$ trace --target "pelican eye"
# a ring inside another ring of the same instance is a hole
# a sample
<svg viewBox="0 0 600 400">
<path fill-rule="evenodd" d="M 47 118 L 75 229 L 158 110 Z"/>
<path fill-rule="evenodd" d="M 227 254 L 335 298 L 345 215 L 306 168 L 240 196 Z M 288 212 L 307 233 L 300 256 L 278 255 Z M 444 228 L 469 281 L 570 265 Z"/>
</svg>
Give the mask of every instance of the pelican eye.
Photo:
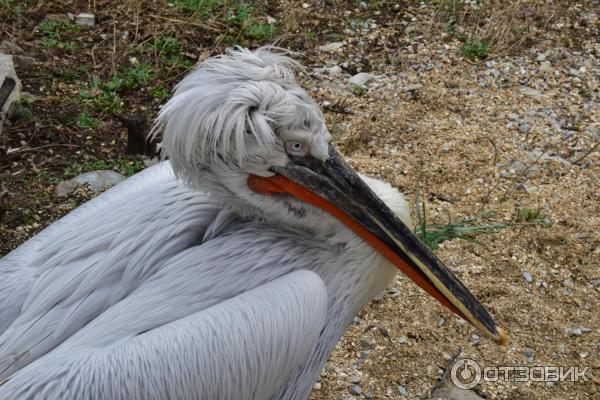
<svg viewBox="0 0 600 400">
<path fill-rule="evenodd" d="M 299 141 L 287 141 L 285 144 L 285 149 L 287 154 L 295 156 L 304 156 L 308 155 L 309 151 L 309 147 L 306 143 Z"/>
</svg>

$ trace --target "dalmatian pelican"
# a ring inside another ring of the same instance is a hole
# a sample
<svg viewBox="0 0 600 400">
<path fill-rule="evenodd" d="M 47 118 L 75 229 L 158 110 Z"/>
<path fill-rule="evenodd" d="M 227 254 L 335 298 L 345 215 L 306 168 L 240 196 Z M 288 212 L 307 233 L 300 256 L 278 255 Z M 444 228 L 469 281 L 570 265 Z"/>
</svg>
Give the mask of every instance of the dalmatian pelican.
<svg viewBox="0 0 600 400">
<path fill-rule="evenodd" d="M 137 174 L 69 213 L 0 260 L 0 399 L 124 399 L 306 399 L 328 357 L 358 311 L 390 283 L 398 269 L 439 302 L 498 343 L 506 342 L 506 334 L 462 283 L 413 234 L 405 197 L 386 183 L 358 175 L 335 149 L 318 106 L 295 80 L 299 65 L 285 53 L 270 47 L 251 51 L 239 48 L 202 62 L 178 84 L 171 99 L 161 108 L 153 132 L 161 132 L 164 161 Z"/>
</svg>

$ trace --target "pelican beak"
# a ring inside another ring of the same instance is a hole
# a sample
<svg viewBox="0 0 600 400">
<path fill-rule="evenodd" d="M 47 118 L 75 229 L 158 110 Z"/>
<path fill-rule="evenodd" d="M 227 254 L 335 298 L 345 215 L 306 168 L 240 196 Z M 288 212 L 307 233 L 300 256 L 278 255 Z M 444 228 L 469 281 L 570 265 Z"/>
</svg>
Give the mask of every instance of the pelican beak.
<svg viewBox="0 0 600 400">
<path fill-rule="evenodd" d="M 273 167 L 274 176 L 268 177 L 250 175 L 248 181 L 249 186 L 253 191 L 264 194 L 286 193 L 300 200 L 322 209 L 331 214 L 359 235 L 425 291 L 460 317 L 468 321 L 485 335 L 501 345 L 507 343 L 507 336 L 504 330 L 498 326 L 484 307 L 469 291 L 462 283 L 397 217 L 342 158 L 330 144 L 328 159 L 324 162 L 310 156 L 293 158 L 292 162 L 283 167 Z"/>
</svg>

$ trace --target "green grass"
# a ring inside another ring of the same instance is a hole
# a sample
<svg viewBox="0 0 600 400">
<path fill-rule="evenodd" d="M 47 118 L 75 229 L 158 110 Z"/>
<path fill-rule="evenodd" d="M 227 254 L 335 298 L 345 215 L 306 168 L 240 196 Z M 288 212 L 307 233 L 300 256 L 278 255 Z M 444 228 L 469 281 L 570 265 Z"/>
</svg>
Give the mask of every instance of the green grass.
<svg viewBox="0 0 600 400">
<path fill-rule="evenodd" d="M 185 12 L 189 12 L 193 13 L 202 19 L 206 19 L 212 15 L 214 11 L 224 5 L 224 0 L 174 0 L 169 3 L 174 5 L 178 10 Z"/>
<path fill-rule="evenodd" d="M 70 21 L 54 21 L 44 20 L 36 26 L 35 30 L 42 35 L 38 45 L 43 48 L 60 48 L 66 50 L 74 50 L 75 46 L 74 42 L 68 39 L 69 36 L 77 33 L 81 30 L 79 26 Z"/>
<path fill-rule="evenodd" d="M 0 0 L 0 10 L 8 15 L 20 15 L 23 11 L 23 9 L 20 3 L 20 2 L 13 0 Z"/>
<path fill-rule="evenodd" d="M 149 63 L 141 63 L 141 64 L 133 68 L 128 69 L 118 74 L 116 77 L 119 81 L 119 86 L 114 90 L 135 90 L 140 88 L 144 84 L 151 79 L 156 75 L 154 70 Z"/>
<path fill-rule="evenodd" d="M 489 224 L 482 224 L 482 219 L 490 215 L 490 213 L 484 213 L 480 215 L 471 217 L 463 217 L 445 224 L 431 224 L 427 222 L 426 208 L 424 201 L 421 205 L 421 210 L 418 206 L 419 202 L 419 196 L 418 191 L 416 197 L 418 224 L 415 229 L 415 233 L 432 251 L 436 251 L 443 242 L 456 239 L 460 239 L 482 244 L 476 237 L 487 234 L 495 233 L 512 225 L 499 223 Z"/>
<path fill-rule="evenodd" d="M 273 25 L 260 23 L 253 23 L 243 32 L 244 36 L 253 40 L 260 41 L 265 41 L 271 38 L 276 28 Z"/>
<path fill-rule="evenodd" d="M 165 88 L 162 84 L 158 84 L 160 85 L 154 87 L 149 90 L 149 93 L 154 97 L 160 100 L 164 100 L 170 97 L 171 95 L 170 91 Z"/>
<path fill-rule="evenodd" d="M 350 89 L 355 95 L 360 97 L 360 96 L 364 95 L 367 91 L 368 90 L 364 87 L 359 85 L 354 84 L 350 84 Z"/>
<path fill-rule="evenodd" d="M 116 114 L 122 111 L 124 104 L 122 99 L 116 91 L 120 86 L 120 82 L 118 78 L 114 77 L 108 83 L 102 83 L 98 77 L 95 75 L 90 83 L 81 84 L 78 95 L 75 97 L 75 101 L 79 104 L 83 105 L 91 109 L 95 112 L 100 112 L 104 114 Z"/>
<path fill-rule="evenodd" d="M 529 208 L 525 207 L 520 210 L 517 216 L 517 222 L 527 222 L 529 223 L 540 222 L 544 220 L 545 216 L 540 209 L 536 208 Z"/>
<path fill-rule="evenodd" d="M 150 42 L 145 44 L 143 48 L 147 50 L 151 50 L 159 63 L 170 68 L 174 67 L 181 70 L 186 70 L 190 68 L 194 65 L 194 62 L 182 55 L 183 44 L 175 37 L 170 35 L 163 36 L 156 37 Z"/>
<path fill-rule="evenodd" d="M 489 55 L 490 47 L 487 43 L 476 38 L 470 38 L 461 46 L 461 50 L 464 55 L 471 60 L 476 61 L 474 60 L 485 59 Z"/>
<path fill-rule="evenodd" d="M 240 1 L 240 0 L 228 2 L 221 0 L 175 0 L 170 3 L 181 11 L 186 12 L 193 13 L 199 18 L 203 20 L 210 19 L 216 20 L 228 27 L 228 32 L 223 38 L 224 42 L 231 45 L 248 45 L 247 41 L 265 42 L 272 38 L 275 31 L 275 26 L 267 23 L 262 23 L 256 16 L 256 9 L 252 2 Z"/>
<path fill-rule="evenodd" d="M 98 125 L 98 120 L 92 116 L 84 110 L 83 110 L 76 116 L 74 121 L 76 126 L 80 127 L 81 128 L 94 128 Z"/>
<path fill-rule="evenodd" d="M 86 172 L 101 170 L 113 170 L 126 176 L 130 176 L 142 170 L 144 167 L 143 163 L 139 158 L 123 156 L 113 160 L 109 161 L 97 160 L 79 162 L 75 162 L 69 165 L 65 173 L 68 177 L 74 177 Z"/>
</svg>

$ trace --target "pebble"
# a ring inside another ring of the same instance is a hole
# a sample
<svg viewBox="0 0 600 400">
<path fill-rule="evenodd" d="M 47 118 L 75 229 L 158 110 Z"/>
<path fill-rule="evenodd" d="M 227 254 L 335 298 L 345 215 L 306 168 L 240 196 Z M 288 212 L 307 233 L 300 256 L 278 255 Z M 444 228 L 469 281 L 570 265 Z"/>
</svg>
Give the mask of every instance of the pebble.
<svg viewBox="0 0 600 400">
<path fill-rule="evenodd" d="M 474 334 L 472 334 L 471 337 L 471 344 L 474 346 L 479 346 L 480 342 L 480 337 L 478 335 Z"/>
<path fill-rule="evenodd" d="M 577 337 L 581 336 L 585 333 L 588 333 L 593 332 L 593 328 L 583 327 L 570 327 L 565 329 L 565 331 L 568 335 L 573 336 L 577 336 Z"/>
<path fill-rule="evenodd" d="M 317 50 L 321 52 L 324 52 L 333 53 L 337 51 L 345 45 L 345 43 L 343 42 L 332 42 L 318 47 Z"/>
<path fill-rule="evenodd" d="M 375 76 L 369 73 L 361 72 L 351 77 L 348 82 L 351 84 L 365 88 L 370 81 L 373 80 L 374 77 Z"/>
<path fill-rule="evenodd" d="M 408 395 L 406 388 L 402 385 L 398 385 L 397 387 L 399 395 L 405 397 Z"/>
<path fill-rule="evenodd" d="M 539 68 L 540 73 L 545 74 L 550 74 L 554 72 L 554 69 L 549 61 L 545 61 L 543 62 L 542 62 Z"/>
<path fill-rule="evenodd" d="M 57 196 L 62 197 L 67 196 L 74 192 L 78 187 L 89 184 L 94 192 L 99 192 L 107 189 L 126 179 L 127 178 L 123 175 L 111 170 L 97 170 L 99 171 L 87 172 L 67 181 L 62 182 L 57 185 L 55 190 Z"/>
<path fill-rule="evenodd" d="M 94 26 L 95 24 L 95 15 L 90 13 L 81 13 L 75 16 L 75 22 L 77 25 L 84 26 Z"/>
<path fill-rule="evenodd" d="M 313 387 L 313 390 L 320 390 L 321 388 L 321 384 L 320 382 L 316 382 Z"/>
<path fill-rule="evenodd" d="M 528 347 L 527 346 L 524 350 L 524 354 L 527 359 L 527 360 L 529 363 L 533 362 L 534 355 L 534 351 L 532 348 Z"/>
<path fill-rule="evenodd" d="M 361 374 L 357 372 L 353 373 L 349 376 L 350 380 L 350 382 L 354 384 L 358 384 L 361 383 L 362 379 L 362 378 Z"/>
<path fill-rule="evenodd" d="M 523 278 L 527 281 L 526 282 L 530 283 L 534 280 L 533 279 L 531 275 L 530 272 L 526 271 L 525 270 L 522 274 Z"/>
<path fill-rule="evenodd" d="M 524 134 L 530 132 L 531 128 L 531 125 L 528 123 L 526 122 L 518 124 L 518 128 L 519 132 L 524 133 Z"/>
<path fill-rule="evenodd" d="M 352 385 L 349 390 L 351 394 L 355 395 L 359 395 L 363 392 L 362 391 L 361 387 L 357 385 Z"/>
</svg>

